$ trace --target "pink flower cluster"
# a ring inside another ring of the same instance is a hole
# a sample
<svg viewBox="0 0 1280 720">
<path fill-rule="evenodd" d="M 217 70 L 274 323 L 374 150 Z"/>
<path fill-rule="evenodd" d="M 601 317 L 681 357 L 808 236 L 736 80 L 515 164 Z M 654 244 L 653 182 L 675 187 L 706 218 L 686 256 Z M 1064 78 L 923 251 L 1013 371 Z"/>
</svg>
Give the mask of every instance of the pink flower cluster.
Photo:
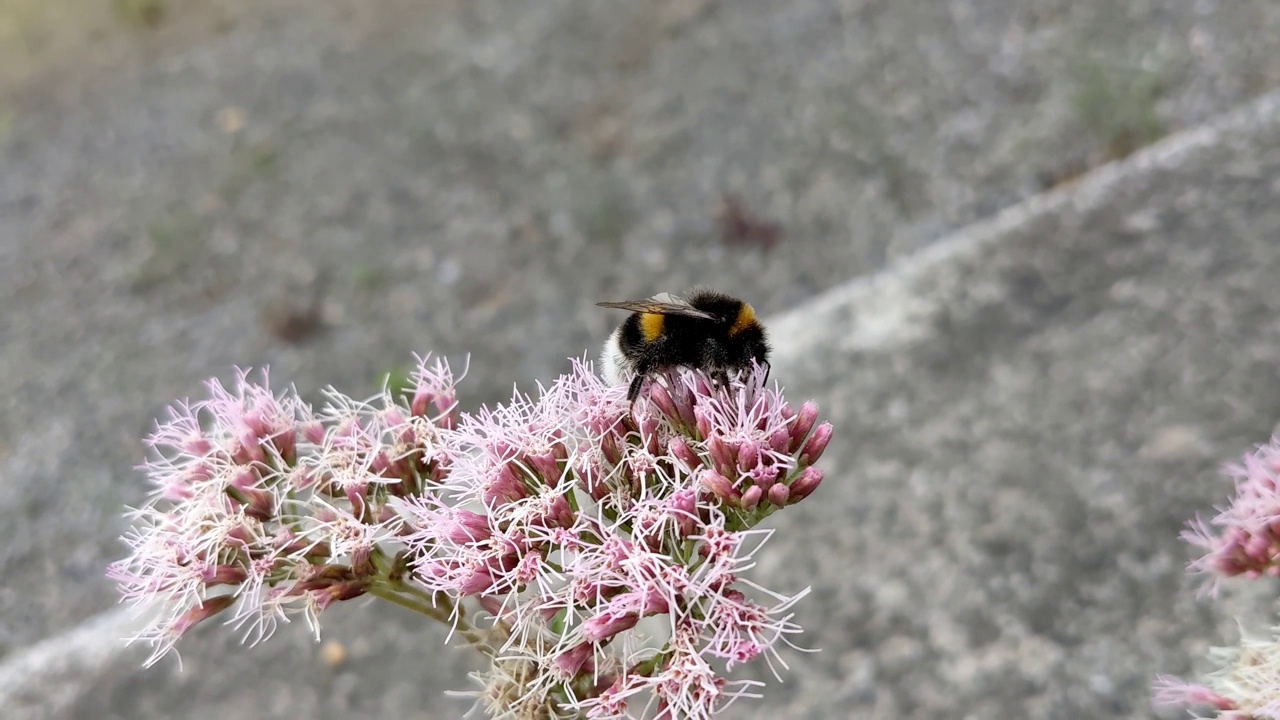
<svg viewBox="0 0 1280 720">
<path fill-rule="evenodd" d="M 414 394 L 410 407 L 385 392 L 375 402 L 360 403 L 330 390 L 331 403 L 318 415 L 292 393 L 276 395 L 269 390 L 265 371 L 257 384 L 246 370 L 238 373 L 232 390 L 210 379 L 208 400 L 174 403 L 167 418 L 147 440 L 151 458 L 141 467 L 154 487 L 147 503 L 129 513 L 133 525 L 124 538 L 132 554 L 110 566 L 107 575 L 118 583 L 125 599 L 144 610 L 159 606 L 160 616 L 135 638 L 153 646 L 148 666 L 169 652 L 181 636 L 199 622 L 222 613 L 253 642 L 269 636 L 279 624 L 301 614 L 318 634 L 317 615 L 334 601 L 354 598 L 374 589 L 393 563 L 383 545 L 403 533 L 403 519 L 390 509 L 389 499 L 423 492 L 447 473 L 451 454 L 449 428 L 453 425 L 454 379 L 446 362 L 422 360 L 413 376 Z"/>
<path fill-rule="evenodd" d="M 1226 468 L 1235 483 L 1235 495 L 1230 505 L 1208 522 L 1196 518 L 1182 535 L 1185 540 L 1204 550 L 1204 555 L 1192 564 L 1191 569 L 1214 576 L 1210 588 L 1216 588 L 1218 579 L 1242 575 L 1253 578 L 1263 575 L 1280 576 L 1280 438 L 1273 438 L 1270 443 L 1245 456 L 1243 462 Z"/>
<path fill-rule="evenodd" d="M 1271 442 L 1246 455 L 1241 463 L 1227 466 L 1226 471 L 1235 483 L 1235 495 L 1228 506 L 1207 522 L 1197 517 L 1183 534 L 1183 539 L 1202 550 L 1203 554 L 1189 565 L 1192 571 L 1210 576 L 1206 589 L 1215 594 L 1222 579 L 1238 576 L 1253 578 L 1280 575 L 1280 438 L 1273 438 Z M 1159 676 L 1155 685 L 1154 702 L 1157 706 L 1202 707 L 1212 710 L 1220 720 L 1280 720 L 1280 636 L 1260 639 L 1245 639 L 1238 648 L 1214 648 L 1211 658 L 1218 669 L 1206 676 L 1203 684 L 1189 683 L 1171 677 Z"/>
<path fill-rule="evenodd" d="M 729 685 L 715 668 L 718 661 L 729 668 L 762 655 L 777 662 L 776 645 L 799 630 L 788 610 L 797 599 L 764 591 L 742 577 L 769 531 L 750 529 L 771 512 L 808 497 L 823 476 L 813 465 L 831 438 L 831 425 L 816 423 L 816 408 L 808 403 L 796 413 L 756 374 L 729 388 L 712 388 L 703 374 L 685 372 L 650 385 L 649 397 L 630 410 L 622 388 L 610 387 L 580 364 L 535 400 L 518 396 L 508 405 L 461 418 L 457 433 L 470 459 L 456 465 L 437 492 L 400 502 L 413 533 L 408 538 L 417 579 L 431 591 L 478 598 L 505 639 L 496 655 L 523 668 L 518 674 L 503 666 L 487 679 L 482 699 L 495 716 L 533 706 L 577 711 L 591 718 L 631 717 L 706 718 L 747 690 L 748 684 Z"/>
<path fill-rule="evenodd" d="M 1189 683 L 1173 677 L 1160 675 L 1154 685 L 1153 704 L 1157 707 L 1165 707 L 1172 708 L 1189 706 L 1210 708 L 1219 713 L 1217 717 L 1221 720 L 1252 720 L 1256 717 L 1266 717 L 1240 711 L 1236 702 L 1204 685 Z"/>
<path fill-rule="evenodd" d="M 136 603 L 159 598 L 167 612 L 144 637 L 155 645 L 154 661 L 197 621 L 229 610 L 233 624 L 251 623 L 254 640 L 297 611 L 311 620 L 330 602 L 369 593 L 447 622 L 492 658 L 476 700 L 492 717 L 708 718 L 759 684 L 725 677 L 736 665 L 763 656 L 776 675 L 780 648 L 799 630 L 790 608 L 803 594 L 776 594 L 748 580 L 755 553 L 773 532 L 755 527 L 766 517 L 811 495 L 823 478 L 815 464 L 832 437 L 810 402 L 795 410 L 756 371 L 719 388 L 699 372 L 679 371 L 658 379 L 632 407 L 623 387 L 607 385 L 582 362 L 534 398 L 518 395 L 505 405 L 468 414 L 453 414 L 453 379 L 445 365 L 422 363 L 415 377 L 415 395 L 407 404 L 386 393 L 375 403 L 357 403 L 332 392 L 328 408 L 317 416 L 292 397 L 274 397 L 242 375 L 234 395 L 212 385 L 213 397 L 202 405 L 181 405 L 150 441 L 158 457 L 146 466 L 158 489 L 152 502 L 136 513 L 131 556 L 110 571 Z"/>
</svg>

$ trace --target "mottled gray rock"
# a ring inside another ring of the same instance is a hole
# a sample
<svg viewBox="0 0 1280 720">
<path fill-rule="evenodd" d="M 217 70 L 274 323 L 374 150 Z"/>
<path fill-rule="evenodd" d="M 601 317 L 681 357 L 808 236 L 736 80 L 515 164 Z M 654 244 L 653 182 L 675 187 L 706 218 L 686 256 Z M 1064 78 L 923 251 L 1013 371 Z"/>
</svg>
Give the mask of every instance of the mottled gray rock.
<svg viewBox="0 0 1280 720">
<path fill-rule="evenodd" d="M 761 564 L 785 588 L 813 584 L 814 594 L 801 614 L 823 652 L 796 660 L 797 681 L 768 701 L 788 717 L 1149 718 L 1149 685 L 1156 672 L 1186 673 L 1209 643 L 1234 640 L 1233 617 L 1264 623 L 1274 603 L 1274 584 L 1243 588 L 1216 606 L 1199 602 L 1182 569 L 1191 551 L 1176 538 L 1186 519 L 1225 500 L 1230 487 L 1217 468 L 1270 437 L 1280 413 L 1280 236 L 1280 95 L 1274 95 L 1218 123 L 1165 141 L 1129 161 L 1097 171 L 1069 190 L 1048 194 L 980 223 L 878 276 L 836 291 L 773 324 L 782 346 L 777 371 L 789 379 L 791 396 L 820 398 L 840 432 L 824 460 L 833 474 L 817 502 L 801 504 L 778 520 L 782 531 Z"/>
<path fill-rule="evenodd" d="M 1280 266 L 1280 208 L 1275 180 L 1280 162 L 1280 95 L 1273 95 L 1206 128 L 1172 138 L 1124 163 L 1097 171 L 1076 186 L 1015 207 L 869 279 L 839 289 L 770 324 L 779 346 L 776 369 L 795 397 L 816 397 L 839 431 L 824 461 L 829 479 L 815 499 L 777 516 L 780 533 L 761 557 L 760 573 L 779 589 L 814 588 L 798 614 L 820 654 L 793 657 L 793 675 L 766 696 L 770 710 L 788 717 L 1149 717 L 1148 686 L 1155 671 L 1184 672 L 1212 640 L 1229 640 L 1232 615 L 1253 616 L 1271 603 L 1256 587 L 1212 607 L 1198 602 L 1182 568 L 1189 552 L 1175 537 L 1184 521 L 1225 495 L 1216 467 L 1269 435 L 1280 412 L 1280 295 L 1273 283 Z M 46 676 L 84 689 L 67 717 L 153 717 L 234 712 L 257 717 L 316 714 L 428 717 L 449 712 L 431 696 L 457 657 L 431 649 L 441 638 L 432 629 L 366 636 L 341 621 L 361 611 L 401 625 L 391 609 L 342 607 L 327 624 L 352 655 L 342 669 L 325 669 L 303 634 L 289 631 L 258 649 L 237 652 L 222 635 L 200 635 L 188 644 L 186 672 L 134 670 L 132 653 L 104 664 L 103 644 L 70 637 L 67 652 L 84 654 L 81 677 L 60 675 L 44 648 L 23 657 Z M 10 693 L 20 662 L 12 661 L 0 683 Z M 44 696 L 38 674 L 24 698 Z"/>
</svg>

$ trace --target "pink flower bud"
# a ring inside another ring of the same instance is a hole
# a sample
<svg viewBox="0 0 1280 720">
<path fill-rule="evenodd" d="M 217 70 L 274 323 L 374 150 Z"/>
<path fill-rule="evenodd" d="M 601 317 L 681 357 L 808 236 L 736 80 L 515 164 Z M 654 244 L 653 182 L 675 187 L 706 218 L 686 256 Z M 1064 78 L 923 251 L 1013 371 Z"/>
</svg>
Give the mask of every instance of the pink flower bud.
<svg viewBox="0 0 1280 720">
<path fill-rule="evenodd" d="M 790 434 L 792 441 L 791 450 L 798 448 L 808 435 L 816 422 L 818 415 L 818 409 L 816 403 L 807 400 L 801 407 L 796 419 L 790 426 Z"/>
<path fill-rule="evenodd" d="M 822 483 L 823 473 L 819 468 L 810 466 L 804 469 L 791 483 L 789 487 L 789 502 L 794 504 L 809 496 Z"/>
<path fill-rule="evenodd" d="M 365 482 L 360 482 L 347 486 L 344 490 L 345 498 L 351 503 L 353 507 L 363 507 L 365 503 L 365 496 L 369 488 L 369 483 Z"/>
<path fill-rule="evenodd" d="M 616 465 L 621 461 L 622 453 L 619 441 L 619 437 L 616 432 L 612 432 L 601 437 L 600 446 L 603 457 L 611 464 Z"/>
<path fill-rule="evenodd" d="M 745 490 L 742 494 L 740 504 L 743 509 L 750 510 L 754 510 L 758 505 L 763 493 L 759 486 L 753 485 Z"/>
<path fill-rule="evenodd" d="M 658 419 L 654 416 L 648 415 L 642 418 L 640 425 L 640 436 L 644 439 L 645 445 L 645 449 L 651 454 L 656 456 L 662 454 L 662 450 L 659 445 L 658 428 Z"/>
<path fill-rule="evenodd" d="M 363 580 L 352 581 L 337 583 L 330 586 L 324 591 L 329 601 L 343 601 L 353 599 L 363 595 L 367 592 L 368 582 Z"/>
<path fill-rule="evenodd" d="M 619 604 L 624 603 L 628 606 L 636 606 L 636 611 L 641 617 L 645 617 L 657 614 L 664 614 L 670 612 L 670 604 L 666 597 L 659 590 L 650 590 L 643 592 L 628 593 L 631 597 L 620 596 L 613 600 L 611 604 Z"/>
<path fill-rule="evenodd" d="M 244 506 L 244 514 L 259 520 L 270 520 L 275 514 L 275 499 L 270 492 L 257 488 L 257 475 L 250 470 L 246 470 L 233 479 L 227 487 L 227 495 L 234 498 Z"/>
<path fill-rule="evenodd" d="M 248 488 L 240 491 L 230 491 L 244 504 L 245 514 L 256 519 L 266 521 L 274 517 L 275 507 L 274 497 L 269 492 L 253 488 Z"/>
<path fill-rule="evenodd" d="M 202 578 L 206 586 L 221 585 L 237 585 L 243 582 L 247 576 L 245 569 L 238 565 L 221 564 L 212 567 L 204 573 Z"/>
<path fill-rule="evenodd" d="M 785 422 L 789 423 L 796 417 L 796 413 L 790 403 L 783 402 L 778 408 L 778 414 L 782 417 Z"/>
<path fill-rule="evenodd" d="M 429 477 L 431 481 L 437 483 L 441 482 L 448 476 L 449 472 L 453 466 L 452 460 L 446 456 L 438 455 L 430 464 L 430 473 Z"/>
<path fill-rule="evenodd" d="M 562 474 L 562 470 L 558 464 L 557 459 L 553 453 L 546 453 L 533 456 L 527 458 L 527 464 L 538 473 L 542 480 L 550 487 L 557 487 Z"/>
<path fill-rule="evenodd" d="M 488 507 L 493 507 L 520 500 L 526 497 L 527 493 L 523 485 L 508 465 L 503 464 L 493 472 L 484 489 L 483 498 L 484 504 Z"/>
<path fill-rule="evenodd" d="M 259 478 L 256 472 L 251 468 L 246 467 L 240 469 L 233 477 L 228 485 L 229 488 L 237 491 L 241 491 L 253 488 L 257 486 L 259 482 Z"/>
<path fill-rule="evenodd" d="M 205 456 L 213 450 L 213 444 L 205 437 L 201 435 L 191 438 L 183 444 L 183 450 L 193 456 Z"/>
<path fill-rule="evenodd" d="M 240 442 L 240 446 L 233 454 L 233 460 L 239 464 L 246 465 L 253 463 L 264 463 L 267 459 L 266 453 L 258 442 L 256 436 L 248 435 Z"/>
<path fill-rule="evenodd" d="M 791 454 L 794 449 L 790 434 L 786 428 L 779 428 L 772 433 L 768 440 L 768 448 L 776 453 Z"/>
<path fill-rule="evenodd" d="M 1264 536 L 1252 536 L 1244 546 L 1244 554 L 1252 561 L 1260 565 L 1269 563 L 1272 557 L 1273 553 L 1271 552 L 1272 544 L 1268 538 Z"/>
<path fill-rule="evenodd" d="M 728 660 L 729 660 L 728 667 L 732 668 L 734 664 L 749 662 L 759 656 L 763 649 L 760 644 L 745 640 L 736 644 L 729 655 Z"/>
<path fill-rule="evenodd" d="M 257 540 L 257 533 L 250 523 L 241 523 L 226 531 L 226 539 L 247 546 L 255 544 Z"/>
<path fill-rule="evenodd" d="M 716 469 L 722 472 L 734 472 L 736 468 L 736 464 L 733 456 L 732 450 L 719 436 L 711 436 L 706 443 L 714 465 Z"/>
<path fill-rule="evenodd" d="M 675 384 L 671 391 L 671 396 L 679 419 L 683 425 L 689 426 L 696 424 L 695 411 L 695 398 L 689 387 L 685 383 L 681 382 Z"/>
<path fill-rule="evenodd" d="M 449 514 L 448 520 L 441 522 L 441 536 L 450 542 L 459 545 L 483 541 L 489 538 L 492 534 L 488 516 L 464 509 L 455 508 Z"/>
<path fill-rule="evenodd" d="M 456 587 L 459 594 L 465 596 L 469 596 L 483 594 L 493 586 L 496 580 L 487 567 L 480 566 L 475 568 L 472 572 L 461 578 Z"/>
<path fill-rule="evenodd" d="M 567 499 L 563 496 L 556 496 L 547 504 L 547 512 L 537 519 L 537 523 L 544 527 L 572 527 L 576 518 L 573 510 Z"/>
<path fill-rule="evenodd" d="M 691 490 L 682 490 L 673 494 L 669 500 L 671 514 L 675 517 L 677 529 L 682 537 L 692 532 L 694 522 L 697 517 L 697 494 Z"/>
<path fill-rule="evenodd" d="M 632 628 L 638 623 L 639 617 L 634 613 L 618 614 L 609 611 L 605 611 L 583 622 L 579 628 L 585 641 L 590 642 L 599 642 Z"/>
<path fill-rule="evenodd" d="M 322 445 L 325 437 L 325 428 L 319 421 L 313 420 L 307 422 L 301 426 L 301 431 L 303 436 L 306 441 L 314 445 Z"/>
<path fill-rule="evenodd" d="M 607 597 L 616 591 L 602 583 L 579 577 L 573 579 L 571 586 L 572 598 L 577 602 L 589 606 L 594 605 L 600 600 Z"/>
<path fill-rule="evenodd" d="M 707 470 L 700 475 L 700 486 L 722 500 L 735 503 L 741 496 L 729 481 L 721 474 L 713 470 Z"/>
<path fill-rule="evenodd" d="M 762 490 L 767 493 L 777 480 L 780 473 L 780 468 L 776 465 L 760 465 L 752 469 L 748 474 L 753 484 L 760 486 Z"/>
<path fill-rule="evenodd" d="M 442 415 L 440 424 L 444 427 L 452 427 L 452 412 L 457 404 L 456 394 L 451 390 L 437 393 L 432 401 L 433 407 Z M 448 421 L 447 426 L 444 421 Z"/>
<path fill-rule="evenodd" d="M 585 642 L 557 656 L 552 663 L 557 674 L 564 679 L 571 679 L 577 676 L 591 658 L 594 648 L 590 642 Z"/>
<path fill-rule="evenodd" d="M 789 496 L 789 488 L 780 482 L 771 486 L 768 491 L 768 496 L 769 502 L 776 506 L 781 507 L 786 506 Z"/>
<path fill-rule="evenodd" d="M 817 427 L 806 443 L 797 460 L 803 466 L 814 465 L 825 450 L 832 436 L 833 430 L 831 423 L 823 423 Z"/>
<path fill-rule="evenodd" d="M 311 541 L 303 537 L 299 537 L 287 530 L 281 530 L 277 535 L 275 544 L 279 549 L 279 553 L 284 556 L 305 554 L 309 558 L 323 556 L 327 557 L 329 553 L 326 545 L 316 545 Z"/>
<path fill-rule="evenodd" d="M 760 462 L 760 457 L 761 449 L 759 443 L 753 440 L 747 440 L 742 443 L 738 450 L 738 468 L 744 473 L 756 467 Z"/>
<path fill-rule="evenodd" d="M 702 460 L 682 437 L 677 436 L 672 438 L 668 445 L 668 451 L 690 470 L 697 468 L 702 464 Z"/>
<path fill-rule="evenodd" d="M 237 598 L 233 595 L 222 595 L 204 599 L 201 605 L 185 612 L 175 623 L 174 632 L 178 635 L 182 635 L 198 624 L 218 614 L 232 605 Z"/>
<path fill-rule="evenodd" d="M 213 476 L 213 469 L 208 462 L 203 461 L 198 464 L 190 468 L 183 481 L 189 484 L 199 484 L 212 478 Z"/>
<path fill-rule="evenodd" d="M 382 476 L 389 476 L 388 471 L 392 464 L 392 462 L 385 451 L 380 449 L 370 462 L 369 469 L 372 474 Z"/>
<path fill-rule="evenodd" d="M 1215 692 L 1206 686 L 1188 683 L 1168 676 L 1157 676 L 1153 689 L 1153 704 L 1157 707 L 1169 707 L 1185 705 L 1204 706 L 1211 707 L 1219 711 L 1230 711 L 1238 709 L 1238 705 L 1232 700 Z"/>
<path fill-rule="evenodd" d="M 651 383 L 648 395 L 650 400 L 657 408 L 662 415 L 673 420 L 679 420 L 679 415 L 674 402 L 666 387 L 660 383 Z"/>
<path fill-rule="evenodd" d="M 276 450 L 282 460 L 287 464 L 292 465 L 296 460 L 296 443 L 297 437 L 295 429 L 291 427 L 288 430 L 276 433 L 269 438 L 269 442 Z"/>
<path fill-rule="evenodd" d="M 420 385 L 415 391 L 410 404 L 410 411 L 413 416 L 418 417 L 425 417 L 427 414 L 428 406 L 436 399 L 436 393 L 431 389 Z"/>
<path fill-rule="evenodd" d="M 583 490 L 594 500 L 598 502 L 608 495 L 609 488 L 601 479 L 607 476 L 597 459 L 583 454 L 574 464 L 574 473 L 578 481 L 578 486 Z"/>
<path fill-rule="evenodd" d="M 491 457 L 504 460 L 516 456 L 522 449 L 520 446 L 503 437 L 499 437 L 492 440 L 488 447 Z"/>
<path fill-rule="evenodd" d="M 184 480 L 178 480 L 173 482 L 168 482 L 160 489 L 160 496 L 165 500 L 176 503 L 182 502 L 194 497 L 195 492 L 189 483 Z"/>
<path fill-rule="evenodd" d="M 700 406 L 695 406 L 694 411 L 696 427 L 700 437 L 704 438 L 708 438 L 712 437 L 714 428 L 712 419 L 708 412 Z"/>
</svg>

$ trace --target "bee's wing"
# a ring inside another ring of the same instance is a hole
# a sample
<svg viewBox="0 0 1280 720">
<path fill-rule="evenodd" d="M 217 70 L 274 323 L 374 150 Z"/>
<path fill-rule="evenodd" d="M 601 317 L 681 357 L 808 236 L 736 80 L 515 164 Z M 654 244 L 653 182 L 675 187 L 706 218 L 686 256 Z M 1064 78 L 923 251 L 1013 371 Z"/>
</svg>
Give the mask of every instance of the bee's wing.
<svg viewBox="0 0 1280 720">
<path fill-rule="evenodd" d="M 714 320 L 715 316 L 697 309 L 686 303 L 660 301 L 656 299 L 616 302 L 598 302 L 597 306 L 626 310 L 634 312 L 664 315 L 675 315 L 703 319 Z"/>
</svg>

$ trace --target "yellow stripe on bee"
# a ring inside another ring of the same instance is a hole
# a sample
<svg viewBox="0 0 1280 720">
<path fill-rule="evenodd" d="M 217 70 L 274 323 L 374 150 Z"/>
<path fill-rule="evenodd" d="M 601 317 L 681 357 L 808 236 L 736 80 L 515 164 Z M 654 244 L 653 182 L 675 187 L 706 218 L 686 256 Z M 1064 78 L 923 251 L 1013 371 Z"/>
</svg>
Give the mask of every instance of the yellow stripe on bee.
<svg viewBox="0 0 1280 720">
<path fill-rule="evenodd" d="M 640 320 L 641 332 L 644 340 L 650 342 L 655 340 L 662 334 L 664 326 L 664 316 L 660 314 L 650 313 L 642 313 Z"/>
<path fill-rule="evenodd" d="M 745 330 L 754 324 L 756 319 L 753 308 L 749 304 L 743 303 L 734 324 L 729 331 L 729 336 L 733 336 Z"/>
</svg>

